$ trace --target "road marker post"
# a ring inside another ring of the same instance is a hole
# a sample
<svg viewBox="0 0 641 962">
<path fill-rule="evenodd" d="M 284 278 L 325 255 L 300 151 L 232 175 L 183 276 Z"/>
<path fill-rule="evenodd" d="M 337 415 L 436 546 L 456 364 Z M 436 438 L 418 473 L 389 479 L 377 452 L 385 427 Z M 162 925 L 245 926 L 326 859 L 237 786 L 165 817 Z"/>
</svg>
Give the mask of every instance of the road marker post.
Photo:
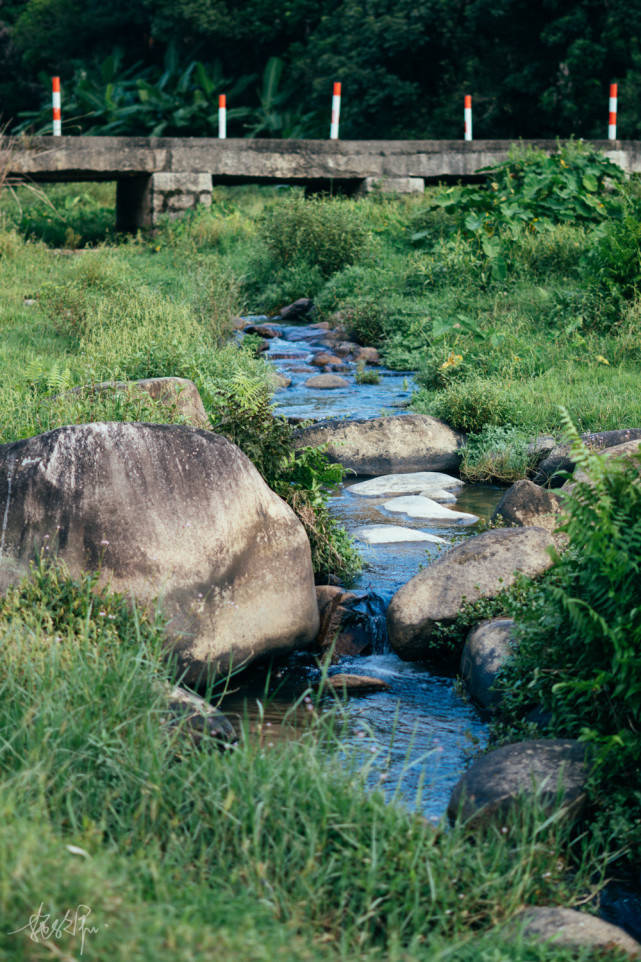
<svg viewBox="0 0 641 962">
<path fill-rule="evenodd" d="M 464 141 L 472 141 L 472 99 L 471 95 L 465 95 L 464 102 Z"/>
<path fill-rule="evenodd" d="M 618 87 L 617 83 L 610 83 L 609 100 L 608 138 L 608 140 L 617 140 L 617 134 L 616 130 L 617 122 Z"/>
<path fill-rule="evenodd" d="M 332 108 L 330 130 L 330 139 L 339 139 L 339 126 L 341 99 L 341 82 L 335 82 L 333 86 Z"/>
<path fill-rule="evenodd" d="M 227 134 L 226 125 L 227 117 L 226 98 L 226 94 L 220 94 L 219 97 L 218 120 L 218 135 L 219 139 L 226 139 Z"/>
<path fill-rule="evenodd" d="M 53 136 L 61 136 L 61 104 L 60 81 L 60 77 L 56 76 L 52 78 L 52 99 L 53 121 Z"/>
</svg>

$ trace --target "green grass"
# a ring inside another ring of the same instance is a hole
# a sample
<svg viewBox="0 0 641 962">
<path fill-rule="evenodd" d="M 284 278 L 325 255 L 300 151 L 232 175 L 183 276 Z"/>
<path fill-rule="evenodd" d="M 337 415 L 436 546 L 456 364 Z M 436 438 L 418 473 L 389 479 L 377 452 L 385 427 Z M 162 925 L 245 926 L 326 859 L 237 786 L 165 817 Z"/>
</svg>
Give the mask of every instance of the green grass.
<svg viewBox="0 0 641 962">
<path fill-rule="evenodd" d="M 340 741 L 340 707 L 294 741 L 268 747 L 243 736 L 238 750 L 223 754 L 207 743 L 201 751 L 164 725 L 159 682 L 172 676 L 160 653 L 159 630 L 116 599 L 91 595 L 91 582 L 72 583 L 44 568 L 31 587 L 12 593 L 0 608 L 0 959 L 49 959 L 59 951 L 79 955 L 78 939 L 45 944 L 7 933 L 26 924 L 41 903 L 56 918 L 84 903 L 100 932 L 87 936 L 84 958 L 124 960 L 269 959 L 458 960 L 588 960 L 595 953 L 504 944 L 496 929 L 524 904 L 575 904 L 600 883 L 611 840 L 546 817 L 535 806 L 517 808 L 506 834 L 495 829 L 470 837 L 463 826 L 436 829 L 370 790 Z M 514 230 L 504 278 L 496 279 L 481 246 L 426 198 L 319 201 L 307 207 L 296 190 L 217 189 L 213 208 L 163 225 L 149 236 L 114 238 L 113 194 L 106 185 L 46 188 L 55 209 L 31 192 L 0 197 L 0 364 L 0 443 L 86 420 L 165 420 L 168 412 L 150 401 L 71 394 L 69 388 L 92 381 L 177 374 L 195 380 L 213 425 L 241 443 L 281 494 L 293 499 L 319 539 L 315 558 L 355 567 L 349 545 L 322 512 L 322 468 L 315 452 L 290 463 L 288 429 L 270 416 L 268 366 L 229 341 L 230 317 L 242 311 L 274 310 L 297 296 L 314 296 L 322 318 L 340 311 L 349 335 L 380 346 L 389 364 L 420 371 L 415 407 L 480 434 L 468 457 L 467 474 L 503 470 L 507 481 L 528 469 L 523 443 L 540 432 L 560 432 L 562 403 L 581 431 L 641 425 L 639 362 L 641 302 L 593 282 L 595 229 L 565 224 L 537 232 Z M 332 260 L 323 239 L 345 235 L 342 260 Z M 276 242 L 264 233 L 281 226 L 293 228 Z"/>
<path fill-rule="evenodd" d="M 96 594 L 95 579 L 73 580 L 43 562 L 22 588 L 12 590 L 0 609 L 0 814 L 0 959 L 49 959 L 50 948 L 15 933 L 40 906 L 55 919 L 84 904 L 98 933 L 86 935 L 86 959 L 149 960 L 236 959 L 386 959 L 470 958 L 470 938 L 490 960 L 497 957 L 495 928 L 526 904 L 573 902 L 593 887 L 605 868 L 595 843 L 573 835 L 565 821 L 547 818 L 534 804 L 516 811 L 504 832 L 495 827 L 469 838 L 462 824 L 446 832 L 366 789 L 365 776 L 340 745 L 340 708 L 315 722 L 295 740 L 263 745 L 243 735 L 238 749 L 224 754 L 210 741 L 197 748 L 183 731 L 165 725 L 160 685 L 172 672 L 161 657 L 159 628 L 106 591 Z M 511 948 L 500 959 L 570 959 L 570 952 Z M 58 947 L 76 956 L 80 940 L 67 935 Z"/>
</svg>

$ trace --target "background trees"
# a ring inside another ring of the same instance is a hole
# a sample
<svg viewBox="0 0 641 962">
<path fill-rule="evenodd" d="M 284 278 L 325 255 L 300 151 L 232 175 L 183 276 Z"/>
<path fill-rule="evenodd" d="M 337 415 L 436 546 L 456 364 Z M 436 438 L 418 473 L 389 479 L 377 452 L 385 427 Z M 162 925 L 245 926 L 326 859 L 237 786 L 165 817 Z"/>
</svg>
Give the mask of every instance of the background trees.
<svg viewBox="0 0 641 962">
<path fill-rule="evenodd" d="M 461 137 L 462 94 L 473 92 L 476 137 L 604 137 L 607 123 L 607 84 L 614 79 L 620 81 L 620 133 L 627 138 L 641 135 L 641 0 L 541 0 L 412 0 L 264 0 L 111 0 L 6 0 L 0 4 L 0 52 L 2 111 L 6 122 L 48 100 L 48 86 L 37 74 L 61 74 L 67 99 L 84 74 L 90 85 L 99 79 L 99 65 L 119 47 L 122 67 L 133 81 L 128 107 L 139 102 L 136 79 L 156 85 L 162 77 L 169 45 L 173 48 L 175 80 L 165 86 L 167 116 L 193 100 L 194 89 L 179 89 L 178 79 L 192 63 L 201 62 L 210 74 L 226 81 L 228 93 L 236 85 L 237 100 L 229 105 L 244 108 L 230 124 L 230 134 L 327 136 L 328 104 L 333 80 L 340 79 L 343 83 L 342 137 Z M 77 129 L 86 129 L 102 122 L 93 117 L 79 119 Z M 171 121 L 164 123 L 166 132 L 181 130 Z M 140 118 L 140 133 L 152 130 Z M 266 106 L 265 93 L 275 96 Z M 264 73 L 271 60 L 270 78 Z"/>
</svg>

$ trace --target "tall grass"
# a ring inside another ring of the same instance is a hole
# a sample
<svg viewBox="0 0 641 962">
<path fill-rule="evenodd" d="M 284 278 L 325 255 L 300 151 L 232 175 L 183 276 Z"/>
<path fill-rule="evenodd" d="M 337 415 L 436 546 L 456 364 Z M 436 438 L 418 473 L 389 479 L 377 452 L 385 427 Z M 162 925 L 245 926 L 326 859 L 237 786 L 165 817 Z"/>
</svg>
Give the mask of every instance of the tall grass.
<svg viewBox="0 0 641 962">
<path fill-rule="evenodd" d="M 584 837 L 572 838 L 568 825 L 530 806 L 516 811 L 504 831 L 492 829 L 471 839 L 462 824 L 447 832 L 365 790 L 366 776 L 340 746 L 340 711 L 318 720 L 294 741 L 258 744 L 244 735 L 237 750 L 222 754 L 213 741 L 194 746 L 184 730 L 167 727 L 161 684 L 173 670 L 161 657 L 160 628 L 87 578 L 75 582 L 43 562 L 23 586 L 10 592 L 0 611 L 0 812 L 1 959 L 44 959 L 55 953 L 48 942 L 32 943 L 26 933 L 14 934 L 40 906 L 55 919 L 83 904 L 92 910 L 88 923 L 99 930 L 85 938 L 86 959 L 205 959 L 271 959 L 278 952 L 291 959 L 380 958 L 415 960 L 444 956 L 469 958 L 468 941 L 473 932 L 490 960 L 494 942 L 481 937 L 528 902 L 571 902 L 589 890 L 602 870 L 595 846 Z M 67 935 L 55 947 L 77 958 L 80 937 Z M 513 947 L 504 958 L 541 958 Z M 570 958 L 561 949 L 545 958 Z"/>
</svg>

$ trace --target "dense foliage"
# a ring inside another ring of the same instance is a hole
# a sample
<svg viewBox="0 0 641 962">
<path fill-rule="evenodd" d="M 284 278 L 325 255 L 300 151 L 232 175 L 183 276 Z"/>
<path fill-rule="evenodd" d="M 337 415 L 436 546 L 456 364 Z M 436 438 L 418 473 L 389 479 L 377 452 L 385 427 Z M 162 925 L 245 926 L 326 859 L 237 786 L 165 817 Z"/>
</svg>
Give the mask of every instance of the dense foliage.
<svg viewBox="0 0 641 962">
<path fill-rule="evenodd" d="M 225 0 L 150 0 L 102 4 L 94 0 L 14 0 L 0 9 L 6 26 L 0 40 L 3 109 L 6 121 L 49 101 L 48 84 L 38 79 L 38 73 L 62 75 L 65 104 L 76 107 L 90 88 L 103 99 L 97 116 L 91 106 L 87 126 L 100 125 L 108 97 L 98 77 L 99 66 L 119 44 L 123 51 L 123 79 L 114 85 L 116 96 L 109 122 L 141 121 L 140 134 L 151 128 L 134 86 L 138 80 L 159 87 L 152 99 L 163 108 L 163 125 L 170 130 L 172 116 L 193 110 L 194 87 L 179 82 L 195 59 L 212 66 L 216 59 L 234 96 L 229 105 L 251 111 L 229 124 L 234 135 L 327 136 L 332 81 L 343 81 L 342 135 L 348 138 L 461 137 L 463 93 L 474 93 L 474 135 L 498 138 L 576 136 L 606 137 L 608 83 L 616 78 L 620 85 L 619 129 L 625 138 L 637 138 L 641 129 L 641 6 L 639 2 L 598 4 L 590 0 L 574 0 L 570 3 L 534 4 L 521 0 L 460 0 L 455 4 L 436 0 L 336 0 L 320 5 L 309 0 L 256 0 L 238 5 Z M 265 106 L 266 84 L 246 86 L 249 79 L 264 74 L 274 57 L 281 65 L 282 81 Z M 159 74 L 169 45 L 175 45 L 179 65 L 170 84 L 160 90 Z M 208 114 L 198 110 L 198 124 Z M 126 96 L 125 85 L 134 82 Z"/>
<path fill-rule="evenodd" d="M 501 677 L 503 721 L 519 722 L 535 707 L 550 715 L 546 730 L 553 735 L 584 739 L 591 747 L 594 764 L 593 795 L 612 828 L 616 827 L 637 852 L 641 851 L 641 532 L 641 488 L 639 484 L 640 456 L 618 463 L 586 450 L 574 432 L 573 454 L 582 473 L 565 499 L 565 521 L 560 527 L 569 540 L 569 549 L 556 558 L 555 566 L 538 590 L 533 591 L 518 618 L 518 644 L 513 660 Z"/>
</svg>

